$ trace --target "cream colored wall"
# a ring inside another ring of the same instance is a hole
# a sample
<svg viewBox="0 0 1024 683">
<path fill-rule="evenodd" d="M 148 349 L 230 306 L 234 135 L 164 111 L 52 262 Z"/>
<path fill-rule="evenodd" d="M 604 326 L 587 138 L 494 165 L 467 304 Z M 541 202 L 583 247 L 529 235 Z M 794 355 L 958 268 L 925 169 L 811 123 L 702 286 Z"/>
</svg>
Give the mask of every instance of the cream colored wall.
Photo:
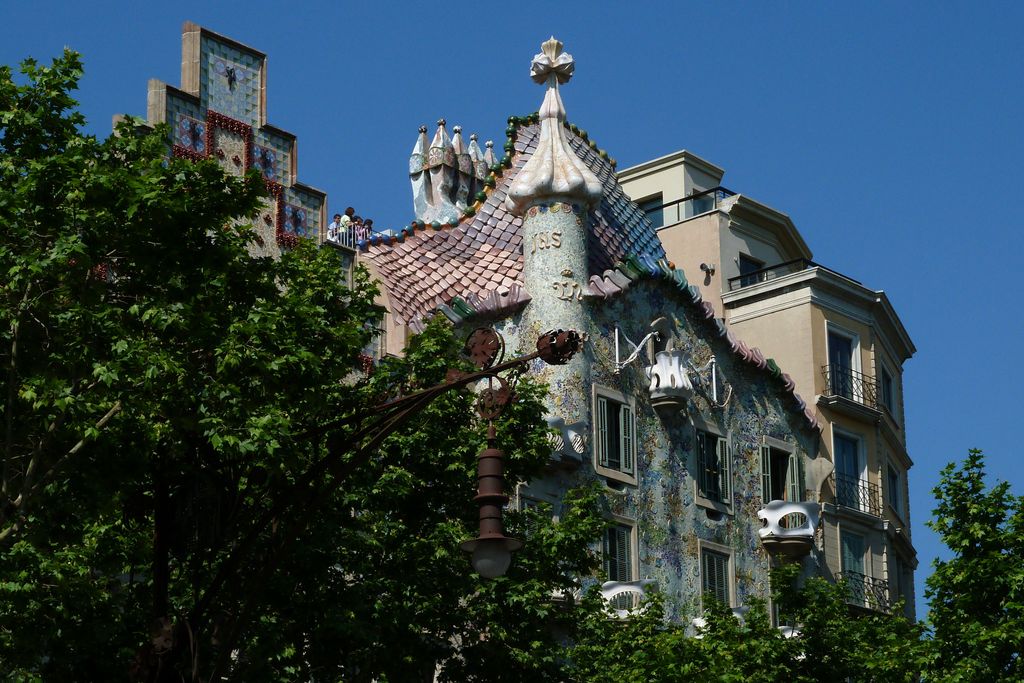
<svg viewBox="0 0 1024 683">
<path fill-rule="evenodd" d="M 727 320 L 729 327 L 737 337 L 750 346 L 758 346 L 766 357 L 774 358 L 782 371 L 790 375 L 796 385 L 796 391 L 809 405 L 813 405 L 815 394 L 815 364 L 807 360 L 814 357 L 813 332 L 815 308 L 808 302 L 742 320 L 738 322 Z M 727 311 L 730 316 L 745 311 L 743 307 Z"/>
<path fill-rule="evenodd" d="M 661 194 L 663 203 L 669 203 L 684 198 L 686 194 L 687 176 L 685 166 L 681 163 L 677 165 L 625 180 L 621 183 L 623 190 L 630 198 L 639 203 L 655 195 Z"/>
<path fill-rule="evenodd" d="M 724 220 L 721 213 L 713 212 L 662 230 L 658 234 L 664 247 L 668 260 L 683 270 L 689 283 L 698 287 L 703 297 L 714 304 L 716 317 L 725 317 L 721 298 L 723 282 L 721 269 L 717 267 L 721 251 L 720 246 L 721 225 Z M 717 265 L 715 272 L 709 276 L 699 268 L 702 263 Z"/>
<path fill-rule="evenodd" d="M 744 254 L 763 262 L 766 267 L 775 265 L 790 260 L 789 256 L 784 255 L 772 237 L 770 232 L 757 226 L 740 225 L 730 222 L 729 226 L 722 232 L 721 245 L 721 268 L 724 286 L 728 289 L 728 279 L 740 275 L 739 264 L 739 255 Z"/>
</svg>

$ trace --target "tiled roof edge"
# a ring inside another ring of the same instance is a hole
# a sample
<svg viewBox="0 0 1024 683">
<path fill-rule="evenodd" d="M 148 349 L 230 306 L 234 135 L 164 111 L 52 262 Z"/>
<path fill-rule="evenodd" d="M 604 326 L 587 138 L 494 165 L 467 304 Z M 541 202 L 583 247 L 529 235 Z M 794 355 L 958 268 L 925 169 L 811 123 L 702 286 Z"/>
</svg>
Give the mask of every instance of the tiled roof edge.
<svg viewBox="0 0 1024 683">
<path fill-rule="evenodd" d="M 460 324 L 479 316 L 496 316 L 513 312 L 531 300 L 529 293 L 518 283 L 513 283 L 504 294 L 497 290 L 490 291 L 484 296 L 474 293 L 468 293 L 463 296 L 456 296 L 449 303 L 439 305 L 433 312 L 409 321 L 408 324 L 414 332 L 421 332 L 430 318 L 440 312 L 455 324 Z"/>
<path fill-rule="evenodd" d="M 802 414 L 809 429 L 821 431 L 822 427 L 813 410 L 795 391 L 795 383 L 789 375 L 783 372 L 775 359 L 765 357 L 762 351 L 756 347 L 751 348 L 729 330 L 723 320 L 716 318 L 713 303 L 704 300 L 696 286 L 689 284 L 682 269 L 676 267 L 672 262 L 662 259 L 656 261 L 645 255 L 628 255 L 612 269 L 607 270 L 601 275 L 595 275 L 590 278 L 585 296 L 607 299 L 622 293 L 635 282 L 645 279 L 661 279 L 672 285 L 683 295 L 683 299 L 695 306 L 717 337 L 726 339 L 732 352 L 748 363 L 766 372 L 781 384 L 782 389 L 792 396 L 793 408 Z"/>
<path fill-rule="evenodd" d="M 357 248 L 365 253 L 370 246 L 387 247 L 404 241 L 406 237 L 432 229 L 436 231 L 458 227 L 475 216 L 503 176 L 505 170 L 512 167 L 512 155 L 520 126 L 539 123 L 539 113 L 535 112 L 525 116 L 509 116 L 506 131 L 505 154 L 501 159 L 490 167 L 490 174 L 483 181 L 484 188 L 475 195 L 473 204 L 464 209 L 460 218 L 446 223 L 435 221 L 429 224 L 414 219 L 408 226 L 402 228 L 399 235 L 393 235 L 389 237 L 377 236 L 357 242 Z M 605 150 L 599 149 L 594 141 L 590 140 L 587 132 L 566 121 L 564 125 L 585 142 L 603 158 L 609 162 L 613 168 L 617 166 L 617 161 L 609 156 Z"/>
</svg>

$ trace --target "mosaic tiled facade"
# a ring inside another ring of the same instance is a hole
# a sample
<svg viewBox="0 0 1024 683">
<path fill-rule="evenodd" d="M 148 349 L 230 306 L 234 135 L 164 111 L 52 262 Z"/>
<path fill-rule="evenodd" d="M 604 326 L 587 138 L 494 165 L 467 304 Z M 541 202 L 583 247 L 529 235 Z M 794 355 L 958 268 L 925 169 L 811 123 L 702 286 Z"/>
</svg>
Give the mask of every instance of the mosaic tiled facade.
<svg viewBox="0 0 1024 683">
<path fill-rule="evenodd" d="M 398 237 L 362 244 L 363 253 L 391 297 L 394 315 L 416 329 L 429 315 L 443 314 L 459 325 L 494 324 L 510 349 L 529 352 L 540 331 L 569 326 L 586 334 L 585 350 L 567 365 L 552 368 L 537 361 L 530 371 L 549 385 L 548 421 L 555 431 L 550 474 L 518 491 L 519 501 L 547 502 L 557 517 L 567 488 L 594 480 L 604 487 L 608 518 L 614 521 L 601 546 L 609 592 L 629 583 L 643 591 L 655 584 L 664 594 L 673 620 L 696 617 L 709 590 L 736 608 L 748 603 L 750 596 L 768 597 L 769 557 L 760 539 L 763 524 L 757 513 L 776 495 L 770 485 L 772 448 L 784 455 L 788 500 L 817 500 L 819 425 L 778 364 L 733 336 L 681 270 L 667 260 L 653 225 L 617 184 L 613 161 L 583 131 L 566 123 L 557 87 L 571 76 L 571 59 L 552 38 L 534 60 L 533 77 L 548 88 L 540 113 L 510 120 L 504 158 L 492 164 L 475 201 L 453 220 L 427 222 L 420 216 Z M 420 178 L 413 176 L 414 210 L 422 210 Z M 810 531 L 804 547 L 814 554 Z"/>
<path fill-rule="evenodd" d="M 520 497 L 550 503 L 557 517 L 563 489 L 592 480 L 606 483 L 608 513 L 634 527 L 638 552 L 633 580 L 654 579 L 666 599 L 672 619 L 692 618 L 699 610 L 701 593 L 699 551 L 702 541 L 730 550 L 735 581 L 734 606 L 745 605 L 752 594 L 767 599 L 769 561 L 756 533 L 762 525 L 756 513 L 767 502 L 762 499 L 761 449 L 767 437 L 790 444 L 809 468 L 817 457 L 818 434 L 784 386 L 785 381 L 731 351 L 729 339 L 716 335 L 715 325 L 667 283 L 653 279 L 642 280 L 619 296 L 586 304 L 589 320 L 586 360 L 590 368 L 589 382 L 565 381 L 552 384 L 549 405 L 554 414 L 585 414 L 588 420 L 583 430 L 587 445 L 578 463 L 561 460 L 559 473 L 520 491 Z M 685 405 L 670 412 L 656 410 L 649 397 L 646 354 L 616 373 L 614 335 L 618 326 L 621 346 L 627 347 L 624 337 L 640 341 L 650 330 L 651 321 L 667 316 L 672 343 L 691 367 L 702 368 L 715 356 L 719 381 L 733 389 L 728 401 L 712 400 L 708 371 Z M 621 484 L 599 473 L 594 452 L 594 387 L 616 391 L 633 400 L 637 443 L 634 483 Z M 698 502 L 696 433 L 705 427 L 722 434 L 728 441 L 731 460 L 731 513 L 720 514 Z M 531 312 L 526 310 L 497 325 L 510 347 L 526 349 L 537 330 L 522 325 Z M 543 378 L 548 370 L 539 365 L 534 371 Z"/>
<path fill-rule="evenodd" d="M 274 256 L 301 237 L 322 242 L 326 229 L 326 195 L 315 188 L 296 182 L 295 158 L 297 142 L 295 136 L 266 123 L 266 55 L 187 21 L 183 29 L 182 85 L 180 89 L 154 80 L 149 83 L 148 120 L 153 123 L 166 122 L 171 128 L 173 154 L 192 159 L 215 158 L 228 173 L 240 176 L 253 169 L 260 171 L 267 184 L 268 196 L 253 226 L 258 237 L 252 248 L 253 254 Z"/>
</svg>

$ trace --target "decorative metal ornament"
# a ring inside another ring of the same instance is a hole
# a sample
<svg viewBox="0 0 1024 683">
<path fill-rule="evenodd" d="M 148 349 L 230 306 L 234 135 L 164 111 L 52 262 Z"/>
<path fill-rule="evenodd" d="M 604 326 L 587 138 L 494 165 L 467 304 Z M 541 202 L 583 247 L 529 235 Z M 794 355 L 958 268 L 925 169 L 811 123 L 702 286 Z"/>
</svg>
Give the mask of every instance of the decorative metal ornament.
<svg viewBox="0 0 1024 683">
<path fill-rule="evenodd" d="M 470 361 L 479 369 L 483 370 L 491 367 L 502 359 L 504 355 L 504 342 L 501 336 L 492 328 L 481 327 L 473 331 L 468 338 L 464 347 L 464 351 Z"/>
<path fill-rule="evenodd" d="M 481 417 L 486 420 L 497 419 L 513 399 L 513 393 L 507 381 L 499 376 L 495 376 L 490 379 L 489 387 L 478 393 L 477 409 Z M 498 386 L 493 386 L 496 381 Z"/>
</svg>

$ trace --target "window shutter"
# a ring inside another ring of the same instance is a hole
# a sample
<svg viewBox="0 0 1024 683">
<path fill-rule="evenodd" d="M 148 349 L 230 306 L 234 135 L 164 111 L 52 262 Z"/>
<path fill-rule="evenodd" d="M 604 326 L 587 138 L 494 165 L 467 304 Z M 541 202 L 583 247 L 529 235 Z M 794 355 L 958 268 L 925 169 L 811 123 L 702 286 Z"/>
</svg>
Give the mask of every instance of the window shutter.
<svg viewBox="0 0 1024 683">
<path fill-rule="evenodd" d="M 800 501 L 803 497 L 801 469 L 801 458 L 798 453 L 794 452 L 790 454 L 787 470 L 787 500 L 792 501 Z"/>
<path fill-rule="evenodd" d="M 620 460 L 622 473 L 634 474 L 634 466 L 636 446 L 634 435 L 634 421 L 633 412 L 630 406 L 623 404 L 619 406 Z"/>
<path fill-rule="evenodd" d="M 762 482 L 762 500 L 764 505 L 771 501 L 772 497 L 771 493 L 772 489 L 771 482 L 771 449 L 767 446 L 760 446 Z"/>
<path fill-rule="evenodd" d="M 632 566 L 631 561 L 631 529 L 621 526 L 616 529 L 619 535 L 616 561 L 618 564 L 618 575 L 616 579 L 622 581 L 632 581 L 631 570 Z"/>
<path fill-rule="evenodd" d="M 719 438 L 717 442 L 717 451 L 720 501 L 728 503 L 731 498 L 731 491 L 730 468 L 728 442 L 725 438 Z"/>
<path fill-rule="evenodd" d="M 703 586 L 704 594 L 709 595 L 727 606 L 730 606 L 730 596 L 728 574 L 728 566 L 729 560 L 728 556 L 713 551 L 705 550 L 702 554 Z"/>
<path fill-rule="evenodd" d="M 841 534 L 841 550 L 842 554 L 841 558 L 843 570 L 864 575 L 864 540 L 862 536 L 846 533 Z"/>
<path fill-rule="evenodd" d="M 596 434 L 595 447 L 597 453 L 599 466 L 608 467 L 608 459 L 607 410 L 607 401 L 604 397 L 598 396 L 595 409 Z"/>
<path fill-rule="evenodd" d="M 707 435 L 701 431 L 697 431 L 695 441 L 697 461 L 697 469 L 698 487 L 701 494 L 705 496 L 709 496 L 710 490 L 710 468 L 709 455 L 707 452 Z"/>
<path fill-rule="evenodd" d="M 612 550 L 614 546 L 614 540 L 612 537 L 615 530 L 613 527 L 605 530 L 603 537 L 602 557 L 605 572 L 611 581 L 613 570 L 613 565 Z"/>
</svg>

